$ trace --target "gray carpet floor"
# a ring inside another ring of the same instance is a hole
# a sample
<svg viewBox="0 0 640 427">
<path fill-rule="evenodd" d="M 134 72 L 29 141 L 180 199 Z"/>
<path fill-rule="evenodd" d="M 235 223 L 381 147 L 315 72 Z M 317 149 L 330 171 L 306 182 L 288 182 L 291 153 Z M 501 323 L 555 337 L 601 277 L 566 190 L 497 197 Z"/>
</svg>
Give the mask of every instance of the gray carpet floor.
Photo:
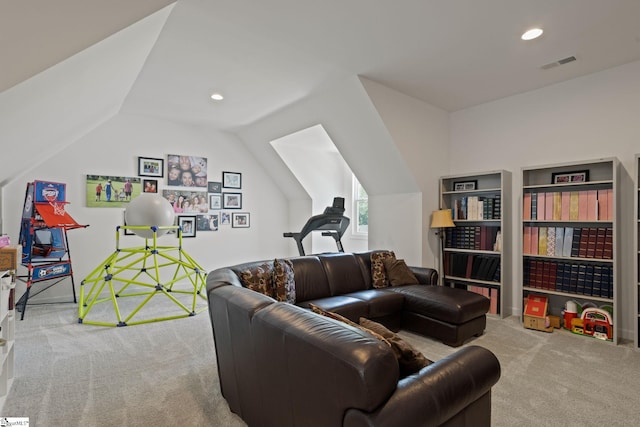
<svg viewBox="0 0 640 427">
<path fill-rule="evenodd" d="M 15 350 L 15 379 L 0 416 L 29 417 L 32 426 L 160 426 L 244 426 L 243 421 L 230 412 L 220 393 L 210 324 L 206 311 L 194 317 L 116 328 L 78 324 L 76 307 L 70 303 L 29 307 L 24 321 L 17 320 Z M 490 317 L 485 335 L 465 345 L 481 345 L 493 351 L 502 363 L 502 377 L 493 390 L 493 426 L 628 426 L 640 424 L 640 354 L 629 344 L 614 346 L 589 338 L 579 337 L 566 332 L 545 333 L 523 329 L 516 317 L 501 320 Z M 457 350 L 417 335 L 402 332 L 402 336 L 433 361 Z"/>
</svg>

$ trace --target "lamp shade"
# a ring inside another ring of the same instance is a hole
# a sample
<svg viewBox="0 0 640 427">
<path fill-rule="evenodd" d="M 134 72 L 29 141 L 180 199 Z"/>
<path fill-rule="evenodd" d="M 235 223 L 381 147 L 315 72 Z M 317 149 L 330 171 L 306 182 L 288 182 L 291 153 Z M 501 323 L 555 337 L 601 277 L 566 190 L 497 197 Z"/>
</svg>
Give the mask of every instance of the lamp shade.
<svg viewBox="0 0 640 427">
<path fill-rule="evenodd" d="M 452 220 L 452 214 L 451 209 L 441 209 L 443 210 L 432 211 L 432 217 L 431 228 L 441 228 L 456 227 Z"/>
</svg>

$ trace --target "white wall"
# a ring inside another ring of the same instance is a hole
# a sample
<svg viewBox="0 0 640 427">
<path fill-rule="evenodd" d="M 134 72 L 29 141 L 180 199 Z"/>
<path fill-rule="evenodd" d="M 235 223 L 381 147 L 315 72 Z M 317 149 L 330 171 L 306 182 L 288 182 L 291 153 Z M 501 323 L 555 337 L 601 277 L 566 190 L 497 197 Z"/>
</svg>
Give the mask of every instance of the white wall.
<svg viewBox="0 0 640 427">
<path fill-rule="evenodd" d="M 115 250 L 115 227 L 121 224 L 124 209 L 110 208 L 86 208 L 85 183 L 86 174 L 102 174 L 132 176 L 137 175 L 137 156 L 165 158 L 167 154 L 189 154 L 208 158 L 208 180 L 220 182 L 222 170 L 242 173 L 243 212 L 250 212 L 251 227 L 247 229 L 221 225 L 218 231 L 198 233 L 196 238 L 183 240 L 184 249 L 208 271 L 221 266 L 247 261 L 288 255 L 288 246 L 281 234 L 288 224 L 289 208 L 288 202 L 262 167 L 235 137 L 209 129 L 199 128 L 141 117 L 120 114 L 65 149 L 60 151 L 42 163 L 25 170 L 3 189 L 4 204 L 2 213 L 5 230 L 14 242 L 18 243 L 20 218 L 26 183 L 35 180 L 46 180 L 67 183 L 68 212 L 81 224 L 89 224 L 89 228 L 68 231 L 76 285 Z M 46 300 L 70 300 L 70 286 L 61 282 L 37 297 Z M 126 236 L 121 241 L 121 246 L 139 246 L 143 240 L 136 236 Z M 163 236 L 161 242 L 169 245 L 178 240 L 171 236 Z M 19 287 L 18 296 L 23 293 Z"/>
<path fill-rule="evenodd" d="M 511 170 L 513 174 L 512 209 L 514 218 L 512 234 L 516 240 L 519 234 L 521 203 L 521 167 L 612 157 L 617 157 L 622 163 L 620 203 L 621 217 L 619 255 L 622 294 L 618 300 L 621 304 L 622 336 L 630 339 L 636 317 L 633 287 L 636 283 L 633 273 L 633 221 L 634 215 L 632 178 L 634 155 L 640 151 L 640 62 L 635 62 L 598 73 L 461 111 L 451 114 L 450 174 L 501 169 Z M 513 313 L 519 305 L 521 273 L 520 268 L 514 268 L 512 281 L 514 288 Z M 514 267 L 517 265 L 520 243 L 514 240 L 513 251 Z"/>
<path fill-rule="evenodd" d="M 439 208 L 438 196 L 439 192 L 438 184 L 440 176 L 448 174 L 449 150 L 449 117 L 448 112 L 369 80 L 361 78 L 362 83 L 408 169 L 418 185 L 421 204 L 413 205 L 417 199 L 410 195 L 399 193 L 395 194 L 384 203 L 380 200 L 374 200 L 373 210 L 392 224 L 407 220 L 410 225 L 416 219 L 406 216 L 411 213 L 417 213 L 421 221 L 416 228 L 404 227 L 392 228 L 386 233 L 396 229 L 400 235 L 407 231 L 413 234 L 404 236 L 417 253 L 411 254 L 414 264 L 435 267 L 439 266 L 439 240 L 430 228 L 431 212 Z M 373 240 L 369 241 L 371 248 L 381 245 L 388 244 L 387 248 L 400 248 L 385 238 L 379 238 L 374 226 Z M 398 236 L 392 237 L 392 233 L 387 236 L 396 242 L 405 241 Z M 394 222 L 392 215 L 385 214 L 384 210 L 392 212 L 397 216 Z M 411 202 L 410 206 L 400 201 L 407 197 Z M 387 204 L 397 196 L 396 204 Z M 379 204 L 382 209 L 376 209 Z M 420 243 L 414 241 L 417 237 Z"/>
</svg>

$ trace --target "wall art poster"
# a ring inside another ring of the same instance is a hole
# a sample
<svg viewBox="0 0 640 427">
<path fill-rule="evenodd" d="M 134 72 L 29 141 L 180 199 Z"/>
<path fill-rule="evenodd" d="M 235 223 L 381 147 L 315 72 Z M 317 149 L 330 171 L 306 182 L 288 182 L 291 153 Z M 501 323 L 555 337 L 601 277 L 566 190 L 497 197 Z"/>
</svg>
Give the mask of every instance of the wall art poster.
<svg viewBox="0 0 640 427">
<path fill-rule="evenodd" d="M 179 189 L 164 189 L 162 192 L 162 196 L 170 202 L 176 214 L 189 213 L 200 213 L 204 214 L 209 212 L 209 203 L 206 191 L 189 190 Z"/>
<path fill-rule="evenodd" d="M 127 206 L 130 201 L 142 193 L 142 186 L 140 177 L 129 177 L 102 175 L 86 175 L 86 197 L 87 207 L 99 207 L 122 208 Z"/>
<path fill-rule="evenodd" d="M 168 155 L 167 168 L 167 186 L 200 187 L 206 189 L 208 185 L 207 176 L 207 158 L 187 155 L 178 155 L 173 154 Z"/>
</svg>

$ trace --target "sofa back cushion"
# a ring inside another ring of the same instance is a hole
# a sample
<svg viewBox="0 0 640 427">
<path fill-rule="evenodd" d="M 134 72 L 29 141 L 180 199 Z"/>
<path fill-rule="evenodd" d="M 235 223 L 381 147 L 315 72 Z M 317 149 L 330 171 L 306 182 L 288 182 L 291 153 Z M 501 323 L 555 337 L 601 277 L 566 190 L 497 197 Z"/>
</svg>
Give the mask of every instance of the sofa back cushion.
<svg viewBox="0 0 640 427">
<path fill-rule="evenodd" d="M 259 311 L 253 318 L 251 335 L 254 341 L 255 359 L 261 368 L 253 384 L 259 391 L 260 401 L 255 402 L 255 411 L 261 415 L 261 422 L 254 424 L 284 427 L 303 426 L 341 426 L 345 412 L 350 408 L 357 408 L 365 412 L 371 412 L 382 405 L 397 388 L 399 371 L 397 361 L 390 347 L 364 332 L 291 304 L 277 303 Z"/>
<path fill-rule="evenodd" d="M 272 297 L 273 295 L 273 261 L 257 261 L 259 262 L 254 262 L 242 264 L 232 267 L 232 269 L 238 276 L 243 287 L 247 288 L 265 295 Z"/>
<path fill-rule="evenodd" d="M 331 296 L 330 287 L 323 267 L 317 256 L 304 256 L 290 259 L 294 271 L 295 291 L 295 299 L 297 303 L 315 299 L 323 298 Z"/>
<path fill-rule="evenodd" d="M 329 254 L 323 254 L 318 256 L 325 270 L 332 296 L 342 295 L 367 289 L 363 276 L 363 273 L 359 263 L 353 254 L 349 253 L 333 253 Z"/>
</svg>

